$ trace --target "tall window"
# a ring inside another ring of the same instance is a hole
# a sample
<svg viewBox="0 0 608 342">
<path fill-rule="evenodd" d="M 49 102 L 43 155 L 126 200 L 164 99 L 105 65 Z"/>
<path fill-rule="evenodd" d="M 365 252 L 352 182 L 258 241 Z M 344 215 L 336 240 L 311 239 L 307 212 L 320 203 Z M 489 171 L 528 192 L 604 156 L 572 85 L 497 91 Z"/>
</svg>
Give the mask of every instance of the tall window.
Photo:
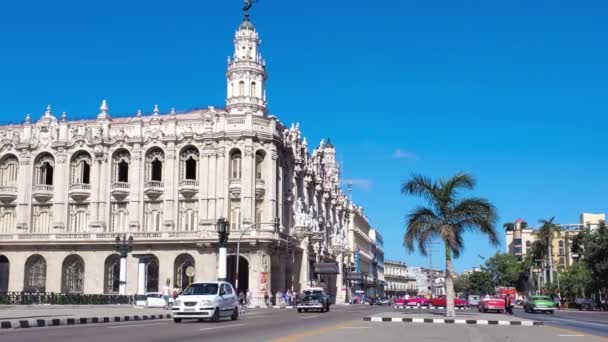
<svg viewBox="0 0 608 342">
<path fill-rule="evenodd" d="M 240 179 L 241 177 L 241 161 L 242 161 L 240 152 L 236 151 L 231 154 L 230 173 L 231 179 Z"/>
<path fill-rule="evenodd" d="M 257 95 L 257 86 L 256 82 L 252 82 L 251 85 L 251 92 L 250 92 L 252 97 L 256 97 Z"/>
<path fill-rule="evenodd" d="M 256 163 L 255 168 L 256 178 L 257 180 L 261 180 L 263 177 L 263 170 L 264 154 L 261 152 L 257 152 L 256 155 Z"/>
<path fill-rule="evenodd" d="M 53 157 L 48 154 L 45 154 L 39 158 L 36 164 L 36 178 L 35 176 L 36 185 L 53 185 L 53 181 L 54 161 Z"/>
<path fill-rule="evenodd" d="M 71 166 L 71 184 L 90 184 L 91 158 L 89 154 L 85 152 L 77 153 L 72 159 Z"/>
<path fill-rule="evenodd" d="M 3 160 L 0 166 L 0 186 L 8 186 L 15 187 L 17 182 L 18 168 L 19 164 L 17 158 L 13 156 L 9 156 Z"/>
<path fill-rule="evenodd" d="M 241 223 L 240 225 L 241 219 L 241 215 L 240 208 L 239 206 L 235 206 L 231 208 L 231 221 L 230 219 L 231 228 L 238 229 L 236 230 L 240 229 Z"/>
<path fill-rule="evenodd" d="M 113 158 L 113 182 L 119 182 L 128 183 L 129 179 L 129 171 L 130 155 L 128 151 L 124 150 L 120 150 L 115 152 Z"/>
<path fill-rule="evenodd" d="M 181 170 L 182 179 L 189 180 L 197 180 L 197 170 L 198 152 L 195 148 L 191 147 L 182 152 L 180 157 L 182 166 L 182 172 Z"/>
<path fill-rule="evenodd" d="M 245 85 L 244 81 L 240 81 L 239 84 L 238 92 L 238 96 L 244 96 L 245 92 L 244 87 L 245 89 Z"/>
<path fill-rule="evenodd" d="M 147 162 L 147 176 L 149 181 L 156 181 L 161 182 L 163 179 L 163 169 L 164 153 L 159 149 L 154 149 L 148 153 L 146 158 Z"/>
</svg>

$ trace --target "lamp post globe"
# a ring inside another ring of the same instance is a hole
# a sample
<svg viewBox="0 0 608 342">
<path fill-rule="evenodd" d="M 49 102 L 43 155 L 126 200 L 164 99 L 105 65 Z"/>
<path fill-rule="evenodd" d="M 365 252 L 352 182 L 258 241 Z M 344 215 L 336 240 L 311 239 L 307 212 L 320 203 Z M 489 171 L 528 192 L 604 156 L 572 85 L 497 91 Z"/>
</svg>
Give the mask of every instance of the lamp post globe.
<svg viewBox="0 0 608 342">
<path fill-rule="evenodd" d="M 230 224 L 222 217 L 220 217 L 217 222 L 216 227 L 219 237 L 219 255 L 218 276 L 218 280 L 225 281 L 227 278 L 227 251 L 228 239 L 230 232 Z"/>
</svg>

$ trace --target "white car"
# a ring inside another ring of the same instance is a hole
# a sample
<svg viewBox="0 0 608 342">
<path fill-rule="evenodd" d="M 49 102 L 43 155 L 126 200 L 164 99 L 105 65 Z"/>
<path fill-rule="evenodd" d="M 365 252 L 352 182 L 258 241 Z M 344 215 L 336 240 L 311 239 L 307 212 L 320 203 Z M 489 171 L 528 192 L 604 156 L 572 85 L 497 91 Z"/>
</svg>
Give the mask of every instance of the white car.
<svg viewBox="0 0 608 342">
<path fill-rule="evenodd" d="M 150 292 L 145 294 L 146 298 L 146 307 L 155 308 L 162 307 L 166 307 L 168 303 L 165 300 L 162 294 L 157 292 Z"/>
<path fill-rule="evenodd" d="M 208 319 L 212 321 L 217 321 L 223 317 L 229 317 L 233 320 L 237 320 L 239 314 L 238 301 L 237 296 L 231 284 L 223 281 L 210 281 L 193 283 L 183 291 L 181 295 L 174 301 L 172 308 L 173 318 L 175 323 L 179 323 L 184 319 Z"/>
</svg>

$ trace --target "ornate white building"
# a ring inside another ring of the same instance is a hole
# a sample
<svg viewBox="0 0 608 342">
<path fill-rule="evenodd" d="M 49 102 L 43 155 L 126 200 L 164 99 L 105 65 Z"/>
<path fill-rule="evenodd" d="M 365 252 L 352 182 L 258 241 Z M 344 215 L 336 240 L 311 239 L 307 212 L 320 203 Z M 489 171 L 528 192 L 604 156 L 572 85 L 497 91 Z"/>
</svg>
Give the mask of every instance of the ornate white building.
<svg viewBox="0 0 608 342">
<path fill-rule="evenodd" d="M 341 273 L 348 261 L 346 257 L 350 202 L 340 189 L 340 175 L 334 145 L 322 142 L 310 153 L 297 123 L 288 128 L 266 110 L 266 67 L 259 51 L 260 38 L 247 16 L 236 31 L 233 57 L 228 59 L 226 109 L 210 108 L 182 113 L 161 113 L 156 105 L 152 114 L 113 118 L 105 100 L 95 120 L 69 121 L 66 114 L 54 115 L 50 106 L 39 120 L 35 121 L 28 114 L 22 125 L 0 126 L 0 291 L 24 291 L 94 293 L 117 293 L 119 289 L 120 258 L 114 249 L 115 237 L 125 235 L 134 237 L 134 248 L 126 263 L 126 293 L 157 290 L 169 278 L 173 287 L 182 288 L 188 284 L 185 268 L 194 266 L 194 280 L 208 280 L 217 278 L 218 235 L 214 226 L 221 216 L 230 221 L 228 276 L 234 282 L 236 240 L 242 234 L 239 280 L 239 290 L 250 289 L 259 299 L 268 291 L 299 290 L 304 285 L 321 281 L 331 293 L 343 300 L 337 290 L 345 283 Z M 273 223 L 277 216 L 281 221 L 277 232 Z"/>
</svg>

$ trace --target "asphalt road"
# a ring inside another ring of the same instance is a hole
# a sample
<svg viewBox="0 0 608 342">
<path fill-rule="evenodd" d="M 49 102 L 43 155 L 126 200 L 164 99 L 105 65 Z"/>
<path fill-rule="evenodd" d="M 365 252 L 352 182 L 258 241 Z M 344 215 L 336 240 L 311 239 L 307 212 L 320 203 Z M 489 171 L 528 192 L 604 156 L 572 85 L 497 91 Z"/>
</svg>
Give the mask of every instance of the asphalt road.
<svg viewBox="0 0 608 342">
<path fill-rule="evenodd" d="M 608 312 L 590 311 L 565 311 L 557 310 L 554 314 L 534 313 L 530 314 L 523 311 L 523 309 L 516 308 L 514 312 L 516 316 L 533 320 L 540 320 L 544 321 L 546 325 L 549 325 L 593 335 L 608 337 Z"/>
<path fill-rule="evenodd" d="M 79 326 L 23 329 L 4 331 L 0 331 L 0 341 L 5 342 L 25 341 L 64 342 L 84 341 L 89 342 L 116 342 L 127 341 L 131 342 L 227 341 L 261 341 L 284 342 L 303 341 L 326 342 L 346 341 L 350 342 L 415 341 L 469 341 L 473 342 L 492 341 L 526 342 L 587 341 L 607 341 L 590 334 L 573 331 L 567 328 L 545 327 L 450 325 L 405 323 L 364 322 L 361 317 L 374 315 L 392 310 L 386 307 L 354 306 L 343 307 L 333 306 L 329 313 L 299 313 L 290 309 L 258 310 L 252 311 L 243 316 L 237 321 L 226 320 L 218 323 L 198 322 L 194 321 L 175 324 L 172 320 L 128 322 L 117 324 L 89 325 Z M 555 319 L 561 317 L 559 312 L 555 317 L 534 315 L 533 318 Z"/>
</svg>

